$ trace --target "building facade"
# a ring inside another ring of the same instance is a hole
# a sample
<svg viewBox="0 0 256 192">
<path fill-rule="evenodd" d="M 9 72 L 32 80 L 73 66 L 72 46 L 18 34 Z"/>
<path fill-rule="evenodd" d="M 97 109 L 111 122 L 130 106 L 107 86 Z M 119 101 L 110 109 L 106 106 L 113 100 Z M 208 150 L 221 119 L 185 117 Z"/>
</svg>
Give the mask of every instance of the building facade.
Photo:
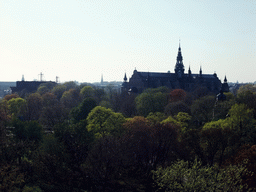
<svg viewBox="0 0 256 192">
<path fill-rule="evenodd" d="M 149 72 L 140 72 L 135 69 L 129 81 L 127 81 L 127 75 L 124 76 L 124 81 L 122 85 L 122 91 L 128 91 L 140 93 L 145 89 L 150 88 L 156 88 L 161 86 L 165 86 L 171 89 L 182 89 L 189 92 L 195 91 L 194 90 L 199 87 L 205 87 L 211 92 L 216 94 L 219 93 L 222 88 L 225 88 L 225 92 L 228 92 L 228 88 L 226 76 L 225 78 L 224 87 L 218 77 L 216 73 L 212 74 L 203 74 L 201 67 L 199 73 L 197 74 L 192 73 L 190 67 L 189 68 L 186 74 L 183 63 L 183 59 L 181 51 L 181 47 L 179 45 L 177 58 L 174 73 L 169 72 L 165 73 Z"/>
</svg>

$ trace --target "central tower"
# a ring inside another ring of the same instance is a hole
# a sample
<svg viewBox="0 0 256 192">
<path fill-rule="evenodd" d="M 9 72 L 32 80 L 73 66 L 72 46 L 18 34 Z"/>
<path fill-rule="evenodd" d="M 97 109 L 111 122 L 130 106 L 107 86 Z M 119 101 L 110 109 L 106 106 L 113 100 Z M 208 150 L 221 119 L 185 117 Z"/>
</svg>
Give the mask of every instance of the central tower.
<svg viewBox="0 0 256 192">
<path fill-rule="evenodd" d="M 178 78 L 182 78 L 183 74 L 184 76 L 184 71 L 183 58 L 181 52 L 180 44 L 179 43 L 178 56 L 177 54 L 177 59 L 175 67 L 175 74 L 176 74 Z"/>
</svg>

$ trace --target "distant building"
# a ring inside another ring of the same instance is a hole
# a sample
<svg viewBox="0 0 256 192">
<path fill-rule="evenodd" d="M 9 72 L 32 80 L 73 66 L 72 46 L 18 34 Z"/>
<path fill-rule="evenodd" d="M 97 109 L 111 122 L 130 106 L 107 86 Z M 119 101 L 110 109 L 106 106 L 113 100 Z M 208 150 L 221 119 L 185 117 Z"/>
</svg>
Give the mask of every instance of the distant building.
<svg viewBox="0 0 256 192">
<path fill-rule="evenodd" d="M 16 81 L 16 87 L 11 87 L 12 93 L 18 93 L 22 91 L 30 92 L 34 92 L 37 91 L 37 90 L 40 85 L 40 84 L 45 83 L 49 83 L 56 84 L 56 82 L 48 81 Z"/>
<path fill-rule="evenodd" d="M 225 92 L 229 92 L 226 76 L 223 85 L 215 73 L 213 74 L 203 74 L 200 66 L 199 74 L 193 74 L 189 66 L 188 73 L 185 73 L 183 62 L 183 59 L 181 51 L 181 47 L 179 45 L 177 59 L 175 67 L 175 73 L 171 73 L 169 70 L 167 73 L 147 72 L 140 72 L 135 69 L 128 83 L 126 73 L 124 79 L 122 86 L 122 91 L 128 91 L 141 93 L 144 89 L 149 88 L 156 88 L 161 86 L 165 86 L 171 89 L 182 89 L 186 91 L 190 92 L 194 91 L 197 87 L 205 87 L 211 92 L 216 94 L 220 92 L 221 88 Z"/>
<path fill-rule="evenodd" d="M 26 81 L 24 80 L 24 76 L 22 76 L 22 81 L 16 81 L 16 87 L 10 87 L 12 91 L 12 93 L 21 93 L 22 91 L 25 92 L 36 92 L 39 86 L 44 83 L 50 83 L 55 85 L 56 84 L 58 83 L 51 81 L 42 81 L 42 73 L 40 74 L 41 76 L 41 80 L 39 81 Z"/>
</svg>

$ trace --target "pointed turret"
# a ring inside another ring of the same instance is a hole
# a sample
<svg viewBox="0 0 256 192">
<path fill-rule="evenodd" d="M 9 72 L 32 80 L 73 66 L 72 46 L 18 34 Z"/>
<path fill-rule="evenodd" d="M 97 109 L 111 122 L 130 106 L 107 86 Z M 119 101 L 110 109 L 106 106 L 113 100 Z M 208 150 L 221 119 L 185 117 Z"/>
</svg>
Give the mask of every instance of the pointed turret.
<svg viewBox="0 0 256 192">
<path fill-rule="evenodd" d="M 189 68 L 188 73 L 190 77 L 192 73 L 191 72 L 190 65 Z"/>
<path fill-rule="evenodd" d="M 128 90 L 128 85 L 126 73 L 125 72 L 124 79 L 123 78 L 124 82 L 122 84 L 121 91 L 123 92 L 127 92 Z"/>
<path fill-rule="evenodd" d="M 229 92 L 229 87 L 227 81 L 226 75 L 225 74 L 224 82 L 222 84 L 221 90 L 224 92 Z"/>
<path fill-rule="evenodd" d="M 125 82 L 127 82 L 127 77 L 125 72 L 124 81 Z"/>
<path fill-rule="evenodd" d="M 227 83 L 227 79 L 225 74 L 224 83 Z"/>
</svg>

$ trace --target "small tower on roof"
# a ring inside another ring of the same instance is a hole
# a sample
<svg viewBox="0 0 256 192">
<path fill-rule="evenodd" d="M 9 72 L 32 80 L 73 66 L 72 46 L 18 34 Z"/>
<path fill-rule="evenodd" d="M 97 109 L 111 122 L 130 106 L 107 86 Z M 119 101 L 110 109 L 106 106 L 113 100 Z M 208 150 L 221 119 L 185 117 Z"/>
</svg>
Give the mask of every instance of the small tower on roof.
<svg viewBox="0 0 256 192">
<path fill-rule="evenodd" d="M 189 68 L 188 73 L 190 77 L 192 73 L 191 72 L 190 65 Z"/>
<path fill-rule="evenodd" d="M 226 75 L 225 74 L 224 82 L 222 84 L 221 90 L 224 92 L 229 92 L 229 87 L 227 81 Z"/>
<path fill-rule="evenodd" d="M 125 72 L 124 80 L 123 78 L 124 82 L 127 82 L 127 77 Z"/>
<path fill-rule="evenodd" d="M 125 81 L 122 83 L 121 90 L 123 92 L 127 92 L 128 90 L 128 85 L 126 73 L 125 74 L 123 80 Z"/>
</svg>

